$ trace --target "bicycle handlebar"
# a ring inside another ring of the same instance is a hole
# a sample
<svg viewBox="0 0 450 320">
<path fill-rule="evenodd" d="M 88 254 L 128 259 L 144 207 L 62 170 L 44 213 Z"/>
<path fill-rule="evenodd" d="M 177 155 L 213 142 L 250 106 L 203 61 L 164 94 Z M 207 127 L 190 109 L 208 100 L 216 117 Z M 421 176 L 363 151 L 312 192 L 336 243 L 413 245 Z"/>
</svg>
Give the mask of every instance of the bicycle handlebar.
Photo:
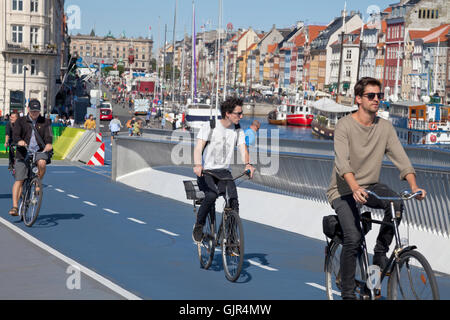
<svg viewBox="0 0 450 320">
<path fill-rule="evenodd" d="M 374 192 L 369 190 L 364 190 L 370 195 L 371 195 L 380 200 L 389 201 L 396 201 L 409 200 L 416 197 L 417 196 L 422 195 L 422 191 L 419 191 L 413 194 L 411 194 L 411 192 L 407 190 L 403 191 L 399 197 L 383 197 L 378 195 Z"/>
<path fill-rule="evenodd" d="M 215 174 L 207 170 L 203 170 L 202 173 L 202 174 L 206 174 L 211 176 L 219 180 L 224 181 L 234 181 L 244 176 L 245 175 L 249 176 L 251 172 L 250 170 L 247 170 L 243 172 L 243 173 L 238 176 L 234 178 L 221 178 L 219 177 Z"/>
</svg>

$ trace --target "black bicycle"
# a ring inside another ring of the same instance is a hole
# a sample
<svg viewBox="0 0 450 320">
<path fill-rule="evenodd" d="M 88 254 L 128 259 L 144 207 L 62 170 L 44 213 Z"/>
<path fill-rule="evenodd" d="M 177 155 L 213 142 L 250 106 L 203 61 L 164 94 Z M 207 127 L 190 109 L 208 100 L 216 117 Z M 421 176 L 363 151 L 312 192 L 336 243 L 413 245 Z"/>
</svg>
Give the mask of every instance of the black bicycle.
<svg viewBox="0 0 450 320">
<path fill-rule="evenodd" d="M 23 221 L 26 226 L 31 227 L 37 219 L 40 209 L 42 201 L 43 195 L 42 184 L 38 176 L 38 168 L 36 162 L 36 155 L 40 152 L 31 152 L 27 147 L 27 154 L 24 160 L 26 166 L 28 170 L 28 175 L 24 182 L 22 187 L 22 191 L 19 202 L 19 213 L 20 217 Z"/>
<path fill-rule="evenodd" d="M 382 197 L 371 191 L 366 190 L 367 193 L 383 201 L 389 201 L 392 214 L 392 222 L 385 222 L 371 219 L 370 211 L 361 214 L 361 225 L 362 235 L 361 246 L 357 258 L 357 264 L 355 276 L 355 291 L 361 300 L 373 300 L 381 297 L 381 282 L 389 276 L 387 287 L 387 298 L 391 300 L 438 300 L 440 297 L 435 275 L 430 265 L 423 255 L 416 250 L 416 246 L 402 243 L 398 227 L 401 214 L 396 215 L 393 201 L 409 200 L 421 194 L 421 192 L 410 194 L 407 190 L 398 197 Z M 366 245 L 365 236 L 371 228 L 372 223 L 387 225 L 394 229 L 395 240 L 396 246 L 383 271 L 376 265 L 369 265 L 369 258 Z M 325 229 L 325 219 L 336 219 L 336 232 L 331 241 L 327 241 L 325 262 L 326 286 L 327 299 L 333 300 L 333 295 L 340 295 L 341 287 L 340 260 L 342 249 L 342 232 L 336 216 L 329 216 L 324 218 L 324 231 Z M 328 237 L 332 236 L 327 231 Z"/>
<path fill-rule="evenodd" d="M 221 223 L 216 233 L 216 221 L 215 206 L 207 216 L 203 231 L 203 237 L 201 241 L 197 243 L 198 253 L 201 268 L 207 269 L 211 266 L 214 256 L 215 248 L 220 246 L 222 255 L 225 275 L 229 281 L 234 282 L 239 278 L 241 272 L 244 259 L 244 236 L 242 223 L 238 213 L 231 208 L 227 185 L 225 194 L 223 194 L 225 201 L 225 206 L 223 211 Z M 194 209 L 194 213 L 197 214 L 197 205 L 201 205 L 202 201 L 205 196 L 198 186 L 197 180 L 191 181 L 183 181 L 185 188 L 188 200 L 193 200 Z M 234 181 L 246 175 L 250 176 L 250 171 L 248 170 L 234 178 L 221 178 L 209 171 L 203 171 L 203 174 L 207 174 L 221 181 Z"/>
</svg>

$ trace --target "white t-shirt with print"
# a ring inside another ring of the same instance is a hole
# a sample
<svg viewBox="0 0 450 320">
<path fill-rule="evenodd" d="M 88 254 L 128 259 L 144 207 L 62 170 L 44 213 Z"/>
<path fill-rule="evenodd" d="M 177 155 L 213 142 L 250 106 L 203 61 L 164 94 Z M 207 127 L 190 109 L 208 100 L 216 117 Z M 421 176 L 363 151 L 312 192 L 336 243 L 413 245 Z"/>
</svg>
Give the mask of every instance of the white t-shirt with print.
<svg viewBox="0 0 450 320">
<path fill-rule="evenodd" d="M 224 169 L 229 169 L 234 157 L 234 152 L 236 144 L 236 138 L 238 142 L 237 145 L 245 144 L 245 135 L 242 129 L 236 130 L 233 123 L 228 129 L 222 125 L 221 121 L 217 121 L 215 129 L 211 129 L 209 121 L 204 124 L 197 135 L 197 139 L 208 141 L 211 130 L 213 130 L 210 143 L 208 143 L 203 153 L 202 165 L 205 170 Z"/>
</svg>

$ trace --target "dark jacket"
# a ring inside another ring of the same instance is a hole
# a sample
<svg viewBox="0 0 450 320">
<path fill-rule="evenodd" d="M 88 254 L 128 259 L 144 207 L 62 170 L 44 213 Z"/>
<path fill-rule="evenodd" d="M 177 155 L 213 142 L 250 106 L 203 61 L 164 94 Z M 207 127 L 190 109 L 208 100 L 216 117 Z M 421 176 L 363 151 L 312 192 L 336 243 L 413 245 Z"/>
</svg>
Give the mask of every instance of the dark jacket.
<svg viewBox="0 0 450 320">
<path fill-rule="evenodd" d="M 7 141 L 9 145 L 13 143 L 12 127 L 13 129 L 14 125 L 9 121 L 8 121 L 5 127 L 5 139 L 7 135 L 9 137 L 9 141 Z"/>
<path fill-rule="evenodd" d="M 21 117 L 16 121 L 13 130 L 13 140 L 16 144 L 23 139 L 29 146 L 33 131 L 32 126 L 32 122 L 28 115 L 27 116 Z M 40 147 L 41 152 L 45 147 L 46 144 L 52 144 L 53 140 L 53 135 L 51 123 L 51 119 L 46 119 L 41 116 L 39 116 L 36 123 L 36 128 L 43 141 L 45 145 L 41 145 L 38 138 L 36 136 L 36 140 Z M 20 160 L 25 158 L 26 154 L 26 148 L 22 147 L 17 147 L 16 158 Z"/>
</svg>

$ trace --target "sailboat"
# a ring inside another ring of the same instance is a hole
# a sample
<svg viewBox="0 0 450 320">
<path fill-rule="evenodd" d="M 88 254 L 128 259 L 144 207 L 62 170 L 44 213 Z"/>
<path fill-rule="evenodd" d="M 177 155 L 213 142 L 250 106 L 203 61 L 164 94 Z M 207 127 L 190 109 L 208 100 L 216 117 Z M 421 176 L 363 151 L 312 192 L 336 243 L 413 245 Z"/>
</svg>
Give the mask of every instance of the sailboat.
<svg viewBox="0 0 450 320">
<path fill-rule="evenodd" d="M 221 119 L 221 115 L 217 108 L 213 108 L 209 100 L 206 101 L 206 103 L 199 103 L 197 99 L 197 75 L 196 52 L 196 39 L 195 16 L 195 6 L 194 1 L 192 1 L 193 11 L 192 38 L 192 62 L 191 85 L 191 97 L 188 101 L 185 111 L 185 121 L 188 128 L 192 130 L 199 129 L 207 123 L 214 119 Z"/>
</svg>

